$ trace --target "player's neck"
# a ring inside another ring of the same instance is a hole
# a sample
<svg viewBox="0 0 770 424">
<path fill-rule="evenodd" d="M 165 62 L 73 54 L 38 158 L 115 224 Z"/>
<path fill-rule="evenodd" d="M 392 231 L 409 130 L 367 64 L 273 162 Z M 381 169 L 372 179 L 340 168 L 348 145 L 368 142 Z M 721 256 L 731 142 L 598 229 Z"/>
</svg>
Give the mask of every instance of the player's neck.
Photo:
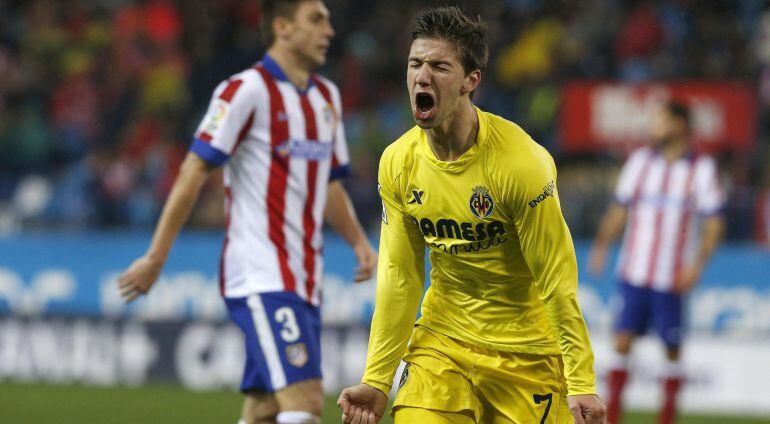
<svg viewBox="0 0 770 424">
<path fill-rule="evenodd" d="M 286 76 L 289 81 L 301 90 L 307 89 L 311 73 L 309 67 L 299 58 L 289 52 L 285 49 L 279 48 L 274 46 L 268 49 L 267 53 L 279 66 Z"/>
<path fill-rule="evenodd" d="M 672 140 L 661 147 L 660 151 L 663 157 L 669 162 L 674 162 L 685 155 L 688 150 L 688 142 L 684 139 L 676 139 Z"/>
<path fill-rule="evenodd" d="M 479 125 L 477 113 L 471 101 L 461 102 L 453 114 L 448 117 L 437 127 L 426 130 L 427 137 L 430 147 L 436 158 L 442 161 L 454 161 L 458 159 L 476 143 Z"/>
</svg>

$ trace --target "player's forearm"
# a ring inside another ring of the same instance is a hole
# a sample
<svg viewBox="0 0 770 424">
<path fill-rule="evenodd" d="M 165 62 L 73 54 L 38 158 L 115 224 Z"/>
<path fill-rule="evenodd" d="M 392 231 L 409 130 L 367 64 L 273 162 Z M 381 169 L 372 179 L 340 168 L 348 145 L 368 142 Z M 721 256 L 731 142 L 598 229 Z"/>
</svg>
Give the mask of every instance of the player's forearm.
<svg viewBox="0 0 770 424">
<path fill-rule="evenodd" d="M 627 207 L 617 204 L 613 204 L 605 214 L 600 224 L 599 230 L 594 241 L 594 246 L 597 248 L 606 248 L 618 238 L 622 232 L 624 227 L 627 215 Z"/>
<path fill-rule="evenodd" d="M 378 279 L 376 304 L 371 327 L 366 369 L 362 382 L 378 389 L 387 394 L 391 387 L 394 374 L 403 355 L 411 335 L 422 295 L 422 280 L 416 280 L 420 277 L 415 275 L 412 281 L 403 281 L 396 283 Z"/>
<path fill-rule="evenodd" d="M 549 298 L 545 300 L 546 310 L 552 326 L 555 332 L 565 367 L 565 375 L 569 395 L 596 394 L 595 375 L 593 368 L 594 357 L 587 328 L 575 294 L 566 295 L 555 293 Z"/>
<path fill-rule="evenodd" d="M 184 224 L 187 220 L 198 198 L 201 188 L 210 174 L 209 166 L 193 153 L 189 153 L 182 164 L 179 175 L 173 186 L 162 212 L 146 255 L 161 262 L 165 262 L 172 245 Z"/>
<path fill-rule="evenodd" d="M 724 234 L 724 219 L 720 216 L 713 216 L 706 219 L 702 225 L 702 233 L 695 259 L 697 265 L 700 267 L 704 266 L 713 253 L 720 242 Z"/>
<path fill-rule="evenodd" d="M 394 214 L 389 224 L 383 223 L 380 239 L 380 257 L 377 270 L 377 288 L 375 309 L 372 321 L 365 373 L 362 382 L 378 389 L 387 394 L 390 389 L 395 371 L 404 353 L 412 331 L 423 292 L 424 274 L 424 248 L 418 235 L 409 233 L 403 222 L 406 218 Z"/>
<path fill-rule="evenodd" d="M 541 224 L 540 228 L 532 226 L 522 226 L 521 236 L 522 250 L 535 279 L 541 299 L 544 303 L 548 317 L 564 361 L 568 391 L 569 395 L 596 394 L 593 355 L 589 335 L 577 300 L 578 272 L 576 257 L 570 234 L 558 208 L 552 205 L 550 209 L 543 208 L 540 212 L 543 220 L 552 225 Z"/>
<path fill-rule="evenodd" d="M 355 246 L 360 243 L 368 241 L 366 234 L 361 225 L 358 219 L 349 196 L 346 190 L 340 181 L 332 181 L 328 188 L 327 201 L 325 213 L 326 219 L 335 231 L 351 246 Z"/>
<path fill-rule="evenodd" d="M 595 377 L 593 366 L 593 354 L 589 334 L 577 299 L 578 273 L 574 250 L 571 248 L 572 242 L 565 233 L 561 243 L 563 247 L 552 254 L 540 267 L 538 286 L 551 326 L 554 331 L 563 358 L 569 395 L 590 394 L 596 394 Z"/>
</svg>

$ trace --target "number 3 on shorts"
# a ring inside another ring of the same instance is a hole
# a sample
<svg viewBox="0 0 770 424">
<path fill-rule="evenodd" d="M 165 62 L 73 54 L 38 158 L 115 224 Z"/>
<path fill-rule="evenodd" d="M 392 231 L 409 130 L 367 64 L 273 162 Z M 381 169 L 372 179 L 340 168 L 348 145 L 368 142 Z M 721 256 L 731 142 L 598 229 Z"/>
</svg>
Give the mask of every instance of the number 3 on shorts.
<svg viewBox="0 0 770 424">
<path fill-rule="evenodd" d="M 535 404 L 539 405 L 544 401 L 548 402 L 545 409 L 543 416 L 539 424 L 545 424 L 551 406 L 552 400 L 552 392 L 547 394 L 543 395 L 534 394 L 533 396 Z"/>
<path fill-rule="evenodd" d="M 279 307 L 275 312 L 274 317 L 277 323 L 282 324 L 282 328 L 280 332 L 281 337 L 285 342 L 290 343 L 297 341 L 301 335 L 300 329 L 298 325 L 294 311 L 289 307 Z"/>
</svg>

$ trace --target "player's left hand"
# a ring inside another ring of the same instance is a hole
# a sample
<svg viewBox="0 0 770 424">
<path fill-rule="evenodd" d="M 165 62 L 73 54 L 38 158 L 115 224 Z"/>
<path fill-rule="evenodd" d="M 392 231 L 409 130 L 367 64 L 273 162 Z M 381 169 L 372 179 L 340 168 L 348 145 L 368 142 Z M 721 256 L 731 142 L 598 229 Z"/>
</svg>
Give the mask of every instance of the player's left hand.
<svg viewBox="0 0 770 424">
<path fill-rule="evenodd" d="M 377 265 L 377 254 L 368 240 L 364 240 L 361 242 L 356 244 L 353 248 L 358 263 L 358 267 L 355 271 L 354 281 L 358 283 L 370 279 L 373 275 Z"/>
<path fill-rule="evenodd" d="M 123 274 L 118 279 L 118 288 L 122 297 L 128 302 L 135 300 L 139 296 L 147 293 L 158 278 L 163 267 L 163 261 L 156 260 L 150 256 L 146 255 L 135 260 Z"/>
<path fill-rule="evenodd" d="M 589 394 L 591 395 L 576 395 L 567 397 L 569 408 L 574 418 L 576 424 L 606 424 L 606 408 L 597 395 Z"/>
<path fill-rule="evenodd" d="M 588 266 L 589 273 L 592 277 L 596 278 L 600 277 L 606 267 L 607 249 L 608 248 L 604 247 L 595 246 L 591 248 L 589 255 Z"/>
</svg>

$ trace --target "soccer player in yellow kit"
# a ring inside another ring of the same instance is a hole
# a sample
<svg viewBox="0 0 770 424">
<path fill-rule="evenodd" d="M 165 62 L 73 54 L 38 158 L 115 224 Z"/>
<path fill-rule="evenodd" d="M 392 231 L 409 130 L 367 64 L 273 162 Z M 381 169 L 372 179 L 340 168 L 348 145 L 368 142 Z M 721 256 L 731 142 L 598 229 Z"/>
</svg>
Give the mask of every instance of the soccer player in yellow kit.
<svg viewBox="0 0 770 424">
<path fill-rule="evenodd" d="M 577 266 L 571 237 L 560 210 L 554 163 L 550 155 L 517 125 L 474 107 L 470 97 L 479 84 L 488 57 L 483 22 L 466 17 L 456 6 L 429 10 L 415 17 L 406 77 L 416 126 L 387 148 L 380 161 L 379 180 L 383 209 L 376 305 L 371 331 L 366 369 L 362 384 L 343 390 L 339 400 L 344 423 L 375 423 L 383 416 L 394 373 L 402 357 L 406 363 L 392 411 L 397 424 L 464 423 L 604 423 L 605 408 L 596 395 L 593 356 L 588 334 L 577 300 Z M 430 250 L 431 284 L 422 303 L 421 317 L 414 321 L 423 293 L 425 246 Z"/>
</svg>

